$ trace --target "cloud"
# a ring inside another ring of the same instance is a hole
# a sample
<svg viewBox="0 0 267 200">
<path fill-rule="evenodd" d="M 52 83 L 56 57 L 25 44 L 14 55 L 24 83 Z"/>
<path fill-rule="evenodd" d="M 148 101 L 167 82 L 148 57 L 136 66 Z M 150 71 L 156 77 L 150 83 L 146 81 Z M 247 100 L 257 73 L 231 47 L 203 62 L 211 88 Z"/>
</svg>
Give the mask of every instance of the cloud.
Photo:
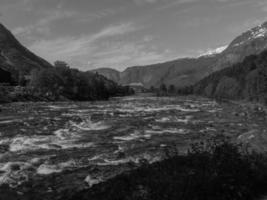
<svg viewBox="0 0 267 200">
<path fill-rule="evenodd" d="M 139 42 L 130 42 L 114 43 L 106 45 L 102 50 L 94 55 L 90 60 L 89 64 L 89 68 L 110 67 L 115 68 L 119 70 L 122 70 L 130 66 L 139 66 L 153 64 L 170 60 L 177 58 L 175 54 L 169 50 L 163 50 L 163 51 L 151 48 L 148 47 L 145 41 L 141 41 Z"/>
<path fill-rule="evenodd" d="M 61 19 L 67 19 L 75 15 L 77 13 L 70 11 L 55 10 L 51 11 L 48 11 L 46 12 L 44 17 L 39 20 L 36 21 L 36 23 L 21 27 L 17 27 L 11 31 L 14 33 L 12 34 L 19 35 L 33 36 L 31 35 L 35 32 L 45 34 L 49 34 L 50 32 L 50 30 L 49 25 L 54 22 Z"/>
<path fill-rule="evenodd" d="M 122 24 L 114 26 L 110 26 L 97 33 L 92 36 L 91 35 L 91 40 L 95 40 L 107 37 L 120 35 L 124 35 L 124 34 L 132 32 L 140 28 L 138 28 L 131 23 L 125 23 L 123 24 Z"/>
<path fill-rule="evenodd" d="M 32 41 L 34 37 L 47 36 L 51 33 L 51 27 L 53 27 L 59 23 L 63 22 L 67 24 L 75 24 L 81 23 L 81 26 L 84 26 L 84 23 L 88 24 L 96 20 L 111 16 L 116 14 L 124 10 L 124 6 L 118 6 L 114 8 L 99 8 L 99 10 L 93 11 L 81 11 L 76 8 L 72 8 L 68 7 L 64 4 L 66 1 L 61 0 L 56 1 L 52 0 L 49 1 L 48 5 L 43 5 L 43 2 L 40 0 L 14 0 L 14 4 L 7 4 L 8 7 L 3 10 L 18 10 L 18 16 L 27 14 L 28 15 L 32 15 L 32 19 L 12 29 L 13 34 L 21 36 L 26 37 Z"/>
<path fill-rule="evenodd" d="M 163 5 L 159 7 L 158 6 L 158 10 L 162 10 L 175 7 L 183 4 L 186 4 L 198 2 L 200 0 L 172 0 L 170 1 L 170 0 L 165 2 L 167 3 Z"/>
<path fill-rule="evenodd" d="M 77 37 L 64 37 L 55 39 L 45 40 L 39 40 L 33 43 L 29 48 L 36 53 L 52 62 L 59 59 L 68 61 L 88 55 L 89 56 L 93 54 L 96 50 L 104 41 L 117 36 L 121 36 L 138 30 L 140 28 L 135 26 L 131 23 L 126 23 L 122 24 L 109 26 L 94 34 Z"/>
<path fill-rule="evenodd" d="M 139 5 L 148 4 L 152 4 L 158 2 L 158 0 L 133 0 L 135 4 Z"/>
<path fill-rule="evenodd" d="M 240 34 L 245 31 L 248 31 L 250 29 L 262 24 L 262 23 L 266 21 L 266 17 L 262 17 L 264 18 L 251 18 L 249 19 L 244 21 L 244 22 L 237 25 L 236 24 L 232 25 L 229 25 L 227 29 L 228 31 L 228 32 L 236 34 Z"/>
<path fill-rule="evenodd" d="M 170 50 L 164 50 L 160 51 L 147 43 L 153 43 L 154 38 L 150 35 L 144 36 L 142 40 L 133 42 L 134 41 L 123 41 L 120 37 L 137 31 L 141 28 L 131 23 L 125 23 L 123 24 L 109 26 L 94 34 L 77 37 L 67 37 L 50 40 L 41 40 L 34 43 L 29 48 L 36 53 L 51 62 L 58 60 L 63 60 L 69 62 L 73 67 L 77 67 L 83 70 L 87 70 L 102 67 L 112 67 L 121 70 L 129 66 L 151 64 L 166 61 L 177 57 Z"/>
<path fill-rule="evenodd" d="M 261 11 L 266 12 L 267 12 L 267 2 L 265 1 L 261 1 L 259 2 L 258 2 L 257 6 L 259 7 Z"/>
</svg>

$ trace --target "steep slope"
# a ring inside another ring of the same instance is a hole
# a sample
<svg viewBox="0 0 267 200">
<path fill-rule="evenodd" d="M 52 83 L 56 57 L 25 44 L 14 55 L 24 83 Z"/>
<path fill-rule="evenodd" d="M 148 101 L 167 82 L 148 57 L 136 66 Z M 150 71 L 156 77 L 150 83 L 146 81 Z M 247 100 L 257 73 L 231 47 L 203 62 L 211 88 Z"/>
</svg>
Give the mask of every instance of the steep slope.
<svg viewBox="0 0 267 200">
<path fill-rule="evenodd" d="M 14 72 L 14 71 L 18 72 L 18 71 L 24 74 L 29 74 L 32 69 L 39 69 L 53 67 L 48 62 L 41 58 L 37 56 L 21 45 L 19 41 L 14 37 L 10 31 L 1 24 L 0 25 L 0 67 L 6 70 Z"/>
<path fill-rule="evenodd" d="M 246 56 L 260 53 L 267 48 L 267 22 L 266 22 L 246 32 L 234 39 L 226 49 L 221 52 L 215 52 L 215 54 L 209 54 L 196 58 L 186 58 L 159 64 L 145 66 L 131 67 L 120 73 L 118 82 L 124 84 L 136 83 L 140 82 L 146 87 L 154 86 L 158 87 L 162 82 L 168 85 L 172 84 L 181 87 L 194 84 L 206 76 L 215 71 L 231 66 L 236 63 L 243 61 Z M 113 77 L 114 71 L 105 69 L 105 71 L 97 70 L 99 73 L 107 77 Z M 115 81 L 118 79 L 112 79 Z"/>
<path fill-rule="evenodd" d="M 215 65 L 212 71 L 216 71 L 232 65 L 238 62 L 239 62 L 243 61 L 245 57 L 251 55 L 260 53 L 267 48 L 267 22 L 264 23 L 246 32 L 239 36 L 231 42 L 227 49 L 221 53 L 218 60 Z"/>
<path fill-rule="evenodd" d="M 203 95 L 210 97 L 222 98 L 233 99 L 244 99 L 258 101 L 265 103 L 267 103 L 267 50 L 258 55 L 254 55 L 246 57 L 242 63 L 235 64 L 234 66 L 223 69 L 215 72 L 211 74 L 193 86 L 193 93 Z"/>
</svg>

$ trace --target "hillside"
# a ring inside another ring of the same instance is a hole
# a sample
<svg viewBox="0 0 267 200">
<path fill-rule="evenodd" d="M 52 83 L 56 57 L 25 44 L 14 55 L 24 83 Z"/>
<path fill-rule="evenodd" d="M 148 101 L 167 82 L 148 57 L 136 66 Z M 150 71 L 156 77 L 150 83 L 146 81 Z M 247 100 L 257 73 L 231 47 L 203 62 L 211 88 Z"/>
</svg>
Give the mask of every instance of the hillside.
<svg viewBox="0 0 267 200">
<path fill-rule="evenodd" d="M 164 82 L 167 86 L 172 84 L 178 87 L 188 86 L 194 84 L 206 76 L 215 71 L 229 67 L 236 63 L 243 61 L 246 56 L 260 53 L 267 48 L 267 22 L 266 22 L 246 32 L 235 38 L 225 50 L 221 52 L 217 52 L 214 54 L 205 55 L 198 58 L 188 58 L 180 59 L 164 63 L 162 63 L 146 66 L 142 66 L 128 67 L 125 71 L 121 72 L 111 69 L 105 69 L 93 70 L 107 77 L 122 84 L 138 83 L 138 82 L 142 83 L 146 87 L 154 86 L 157 87 Z"/>
<path fill-rule="evenodd" d="M 267 22 L 266 22 L 262 24 L 245 32 L 233 40 L 227 48 L 221 53 L 217 62 L 213 68 L 213 71 L 216 71 L 232 65 L 239 62 L 243 61 L 245 57 L 249 56 L 250 55 L 255 55 L 260 53 L 267 48 Z"/>
<path fill-rule="evenodd" d="M 22 45 L 12 34 L 6 27 L 1 24 L 0 25 L 0 68 L 12 72 L 13 78 L 18 78 L 14 75 L 19 73 L 22 74 L 29 74 L 32 69 L 40 69 L 52 67 L 53 66 L 43 59 L 37 56 Z"/>
<path fill-rule="evenodd" d="M 260 101 L 267 104 L 267 67 L 267 50 L 258 55 L 254 55 L 246 57 L 244 61 L 240 63 L 236 64 L 231 67 L 223 69 L 219 71 L 213 73 L 196 84 L 194 85 L 193 90 L 194 93 L 211 97 L 221 98 L 236 99 L 245 99 L 249 100 Z"/>
</svg>

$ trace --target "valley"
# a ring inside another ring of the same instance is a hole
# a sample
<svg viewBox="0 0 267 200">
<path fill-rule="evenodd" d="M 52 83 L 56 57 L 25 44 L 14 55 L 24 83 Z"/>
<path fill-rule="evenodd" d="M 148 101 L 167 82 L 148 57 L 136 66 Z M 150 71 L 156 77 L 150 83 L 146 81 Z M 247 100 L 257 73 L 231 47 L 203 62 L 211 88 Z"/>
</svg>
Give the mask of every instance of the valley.
<svg viewBox="0 0 267 200">
<path fill-rule="evenodd" d="M 236 25 L 240 25 L 239 29 L 227 22 L 222 30 L 220 22 L 212 28 L 210 17 L 205 17 L 206 26 L 186 20 L 178 26 L 178 13 L 168 16 L 165 23 L 161 21 L 162 15 L 158 16 L 153 23 L 146 16 L 151 10 L 155 13 L 163 13 L 164 7 L 153 8 L 152 4 L 166 4 L 172 1 L 165 9 L 182 4 L 190 5 L 196 4 L 195 9 L 202 8 L 200 1 L 176 1 L 136 0 L 123 2 L 131 3 L 136 15 L 146 10 L 146 14 L 126 23 L 126 16 L 101 22 L 102 18 L 121 13 L 131 5 L 123 5 L 118 13 L 106 2 L 105 8 L 98 13 L 91 13 L 86 10 L 103 1 L 83 1 L 89 7 L 71 12 L 71 8 L 80 5 L 61 0 L 58 6 L 53 5 L 49 10 L 43 3 L 35 7 L 40 2 L 22 1 L 27 7 L 22 10 L 25 21 L 13 16 L 9 22 L 10 30 L 0 23 L 0 200 L 178 200 L 245 200 L 258 199 L 267 194 L 267 106 L 267 21 L 255 27 L 255 22 L 241 27 L 241 14 Z M 231 1 L 219 0 L 213 2 L 221 11 L 221 4 L 234 3 Z M 23 12 L 34 11 L 30 8 L 38 10 L 33 17 Z M 8 13 L 3 13 L 0 9 L 0 17 L 4 18 Z M 33 23 L 25 27 L 21 26 L 28 21 Z M 168 25 L 172 18 L 176 23 Z M 39 52 L 45 60 L 33 52 Z M 207 8 L 213 3 L 207 1 Z M 65 2 L 69 6 L 63 9 Z M 208 48 L 219 44 L 216 48 Z M 240 1 L 234 6 L 240 6 Z M 150 5 L 144 9 L 139 8 Z"/>
</svg>

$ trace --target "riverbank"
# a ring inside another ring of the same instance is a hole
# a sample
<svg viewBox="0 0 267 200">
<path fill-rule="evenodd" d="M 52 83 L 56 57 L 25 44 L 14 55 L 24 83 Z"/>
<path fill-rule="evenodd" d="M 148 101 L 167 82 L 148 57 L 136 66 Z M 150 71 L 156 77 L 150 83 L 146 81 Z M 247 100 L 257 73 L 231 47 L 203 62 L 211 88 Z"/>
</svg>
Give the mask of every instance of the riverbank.
<svg viewBox="0 0 267 200">
<path fill-rule="evenodd" d="M 81 101 L 96 101 L 107 100 L 113 97 L 120 97 L 129 95 L 133 95 L 135 93 L 129 92 L 127 88 L 121 87 L 116 91 L 111 94 L 108 93 L 99 95 L 93 95 L 87 98 L 81 99 L 73 97 L 68 97 L 66 94 L 65 96 L 61 94 L 49 92 L 45 92 L 33 89 L 34 88 L 15 86 L 0 86 L 0 104 L 16 102 L 60 102 Z"/>
<path fill-rule="evenodd" d="M 266 193 L 267 187 L 267 159 L 266 155 L 258 154 L 253 154 L 246 152 L 245 147 L 241 145 L 233 144 L 221 141 L 218 144 L 212 143 L 211 146 L 200 144 L 194 145 L 192 150 L 185 156 L 178 155 L 160 162 L 150 165 L 146 165 L 136 170 L 122 174 L 106 182 L 94 186 L 90 189 L 79 192 L 70 197 L 66 196 L 61 200 L 73 200 L 77 199 L 82 200 L 122 200 L 126 199 L 131 200 L 185 200 L 189 199 L 202 200 L 227 200 L 231 199 L 240 200 L 250 200 L 257 199 Z"/>
<path fill-rule="evenodd" d="M 55 95 L 51 93 L 43 93 L 37 92 L 31 89 L 26 87 L 12 86 L 0 86 L 0 104 L 6 103 L 17 102 L 44 102 L 63 101 L 70 101 L 69 99 L 63 96 L 57 95 Z"/>
</svg>

